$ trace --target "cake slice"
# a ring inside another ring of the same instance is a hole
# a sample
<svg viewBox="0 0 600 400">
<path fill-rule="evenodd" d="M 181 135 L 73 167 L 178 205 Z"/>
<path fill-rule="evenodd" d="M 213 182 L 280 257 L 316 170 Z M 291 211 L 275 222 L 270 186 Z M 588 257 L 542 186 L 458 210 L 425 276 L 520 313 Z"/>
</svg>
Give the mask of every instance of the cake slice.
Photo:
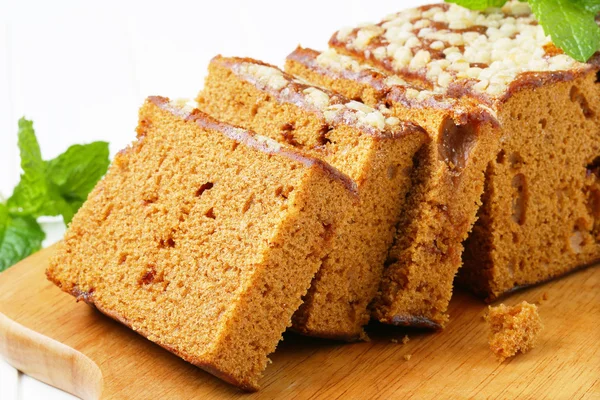
<svg viewBox="0 0 600 400">
<path fill-rule="evenodd" d="M 47 277 L 62 289 L 186 360 L 227 381 L 247 390 L 255 390 L 268 361 L 267 355 L 273 352 L 320 266 L 322 257 L 330 246 L 339 220 L 357 198 L 353 182 L 326 163 L 283 146 L 265 137 L 216 121 L 196 109 L 158 97 L 150 97 L 140 110 L 136 141 L 117 155 L 106 176 L 97 186 L 74 218 L 47 271 Z"/>
<path fill-rule="evenodd" d="M 330 44 L 338 50 L 404 79 L 450 97 L 474 99 L 489 108 L 496 114 L 502 129 L 501 149 L 488 167 L 483 206 L 477 223 L 465 247 L 464 264 L 459 277 L 461 282 L 491 300 L 516 288 L 544 281 L 600 260 L 600 88 L 598 81 L 599 64 L 597 55 L 588 63 L 577 62 L 555 47 L 535 19 L 526 3 L 511 0 L 502 8 L 479 12 L 448 4 L 431 5 L 404 11 L 388 17 L 381 23 L 340 31 L 332 37 Z"/>
<path fill-rule="evenodd" d="M 448 319 L 447 310 L 452 293 L 454 277 L 461 266 L 462 245 L 473 225 L 483 190 L 487 163 L 496 155 L 499 131 L 494 116 L 472 102 L 453 99 L 420 87 L 398 77 L 330 49 L 322 53 L 309 49 L 298 48 L 287 57 L 286 67 L 288 71 L 316 84 L 330 88 L 352 98 L 357 98 L 374 107 L 386 105 L 396 117 L 415 121 L 425 128 L 432 140 L 419 157 L 413 189 L 407 201 L 408 212 L 398 226 L 395 243 L 389 254 L 378 295 L 371 307 L 374 318 L 389 324 L 441 328 Z"/>
<path fill-rule="evenodd" d="M 289 144 L 329 163 L 357 182 L 360 203 L 352 208 L 333 239 L 332 249 L 314 280 L 301 308 L 294 314 L 293 329 L 308 335 L 348 340 L 357 339 L 364 335 L 362 327 L 370 320 L 368 305 L 376 294 L 387 252 L 393 240 L 394 228 L 400 218 L 410 186 L 414 160 L 427 138 L 422 129 L 391 116 L 386 108 L 375 109 L 333 93 L 298 81 L 275 67 L 250 59 L 216 57 L 211 62 L 204 89 L 198 99 L 201 109 L 218 118 L 256 131 L 280 142 Z"/>
</svg>

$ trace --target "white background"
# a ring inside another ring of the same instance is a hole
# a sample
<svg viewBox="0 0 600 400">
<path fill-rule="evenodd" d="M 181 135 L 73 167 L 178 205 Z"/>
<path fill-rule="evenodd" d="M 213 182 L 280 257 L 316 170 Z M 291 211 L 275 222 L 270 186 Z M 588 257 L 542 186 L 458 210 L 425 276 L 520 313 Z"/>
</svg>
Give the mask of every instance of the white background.
<svg viewBox="0 0 600 400">
<path fill-rule="evenodd" d="M 130 1 L 39 1 L 0 0 L 0 194 L 6 198 L 19 178 L 19 158 L 16 144 L 17 122 L 21 115 L 33 120 L 44 158 L 52 158 L 72 144 L 100 140 L 109 141 L 112 155 L 132 140 L 137 119 L 137 110 L 147 96 L 194 97 L 201 88 L 208 61 L 217 54 L 254 57 L 281 66 L 285 57 L 299 44 L 317 49 L 324 49 L 331 34 L 341 27 L 379 20 L 390 13 L 428 2 L 421 0 L 349 0 L 334 2 L 319 0 L 304 0 L 300 2 L 272 1 Z M 71 397 L 18 373 L 0 359 L 0 400 L 27 399 L 66 399 Z M 49 235 L 47 243 L 60 238 L 60 232 Z"/>
</svg>

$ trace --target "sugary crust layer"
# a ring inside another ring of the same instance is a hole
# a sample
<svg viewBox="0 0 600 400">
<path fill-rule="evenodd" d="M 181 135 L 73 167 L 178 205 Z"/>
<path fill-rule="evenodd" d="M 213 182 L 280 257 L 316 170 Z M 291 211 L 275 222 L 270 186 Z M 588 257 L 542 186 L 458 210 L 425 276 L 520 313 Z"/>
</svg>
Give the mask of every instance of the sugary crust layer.
<svg viewBox="0 0 600 400">
<path fill-rule="evenodd" d="M 178 101 L 172 101 L 167 98 L 159 96 L 151 96 L 147 99 L 162 109 L 171 113 L 185 120 L 194 121 L 200 127 L 220 132 L 231 139 L 243 143 L 247 146 L 269 154 L 276 154 L 304 164 L 306 166 L 316 166 L 321 169 L 333 178 L 342 182 L 347 189 L 356 195 L 358 194 L 356 183 L 345 174 L 336 169 L 329 164 L 319 159 L 307 155 L 301 152 L 282 145 L 276 141 L 264 136 L 219 121 L 209 116 L 193 106 L 193 101 L 184 102 Z"/>
<path fill-rule="evenodd" d="M 296 50 L 287 56 L 287 60 L 299 63 L 319 74 L 327 76 L 333 79 L 346 79 L 371 86 L 377 95 L 380 104 L 398 103 L 407 108 L 429 109 L 431 108 L 444 111 L 451 115 L 456 124 L 462 125 L 476 122 L 498 124 L 493 111 L 486 107 L 476 103 L 467 98 L 463 99 L 454 98 L 428 89 L 423 89 L 412 83 L 388 72 L 359 61 L 347 55 L 338 53 L 335 49 L 329 49 L 323 52 L 298 46 Z"/>
<path fill-rule="evenodd" d="M 406 134 L 406 130 L 415 129 L 415 125 L 390 116 L 390 112 L 384 107 L 375 109 L 357 101 L 351 100 L 329 90 L 313 86 L 301 81 L 282 71 L 278 68 L 250 58 L 228 58 L 217 56 L 210 62 L 223 65 L 244 79 L 252 83 L 258 88 L 277 97 L 279 101 L 290 103 L 321 115 L 326 122 L 334 126 L 341 124 L 353 126 L 368 134 L 378 137 L 398 137 Z"/>
<path fill-rule="evenodd" d="M 445 93 L 451 96 L 470 95 L 490 105 L 503 102 L 515 92 L 536 83 L 545 74 L 559 80 L 570 80 L 589 69 L 595 61 L 587 64 L 577 62 L 552 45 L 550 37 L 545 35 L 542 27 L 538 25 L 527 4 L 515 0 L 509 2 L 501 9 L 490 9 L 484 12 L 474 11 L 452 4 L 437 4 L 406 10 L 389 16 L 377 24 L 365 25 L 359 28 L 341 30 L 332 36 L 329 44 L 340 51 L 361 57 L 370 64 L 399 75 L 415 84 L 439 93 Z"/>
</svg>

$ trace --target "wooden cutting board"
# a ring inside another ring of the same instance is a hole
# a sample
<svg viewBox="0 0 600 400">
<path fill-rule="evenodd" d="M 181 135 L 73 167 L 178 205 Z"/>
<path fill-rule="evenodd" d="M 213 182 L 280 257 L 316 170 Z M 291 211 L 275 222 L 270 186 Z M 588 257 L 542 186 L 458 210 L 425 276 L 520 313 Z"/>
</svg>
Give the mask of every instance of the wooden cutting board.
<svg viewBox="0 0 600 400">
<path fill-rule="evenodd" d="M 487 328 L 482 318 L 486 306 L 466 293 L 456 293 L 450 308 L 451 321 L 443 332 L 435 333 L 376 325 L 369 327 L 370 342 L 347 344 L 286 334 L 263 378 L 261 392 L 246 394 L 189 364 L 61 291 L 45 279 L 44 271 L 54 248 L 48 248 L 0 274 L 0 353 L 15 367 L 36 378 L 86 399 L 243 398 L 327 399 L 402 398 L 434 399 L 447 398 L 508 399 L 600 399 L 600 267 L 589 268 L 542 286 L 520 292 L 505 300 L 506 305 L 522 301 L 539 302 L 545 292 L 548 298 L 539 305 L 545 328 L 537 347 L 528 353 L 499 364 L 487 347 Z M 410 342 L 402 344 L 404 334 L 410 336 Z"/>
</svg>

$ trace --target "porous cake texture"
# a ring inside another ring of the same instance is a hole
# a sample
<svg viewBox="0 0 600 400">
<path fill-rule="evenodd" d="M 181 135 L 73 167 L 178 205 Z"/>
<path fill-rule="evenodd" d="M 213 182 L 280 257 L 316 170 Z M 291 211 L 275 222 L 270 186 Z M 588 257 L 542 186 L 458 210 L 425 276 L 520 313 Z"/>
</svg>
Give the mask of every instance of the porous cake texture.
<svg viewBox="0 0 600 400">
<path fill-rule="evenodd" d="M 525 353 L 532 349 L 537 342 L 538 338 L 543 326 L 536 306 L 525 301 L 513 306 L 507 306 L 503 304 L 493 307 L 489 306 L 488 313 L 485 317 L 489 330 L 489 343 L 490 349 L 496 356 L 501 361 L 514 356 L 518 353 Z"/>
<path fill-rule="evenodd" d="M 318 85 L 328 87 L 352 98 L 357 98 L 374 107 L 387 106 L 394 116 L 415 121 L 425 128 L 432 141 L 420 152 L 413 175 L 413 187 L 407 201 L 407 210 L 397 229 L 396 240 L 390 251 L 378 294 L 371 306 L 374 317 L 383 323 L 440 328 L 448 320 L 447 311 L 452 292 L 454 278 L 461 265 L 462 245 L 473 225 L 483 190 L 486 166 L 496 155 L 499 131 L 495 118 L 485 109 L 467 100 L 457 100 L 415 85 L 397 76 L 369 65 L 358 57 L 353 58 L 330 49 L 322 53 L 309 49 L 298 48 L 287 57 L 286 70 Z"/>
<path fill-rule="evenodd" d="M 465 245 L 464 264 L 458 281 L 491 300 L 516 288 L 550 279 L 600 259 L 600 175 L 598 171 L 600 163 L 600 94 L 597 75 L 600 67 L 596 56 L 588 63 L 577 62 L 555 47 L 535 19 L 526 3 L 511 0 L 502 8 L 479 12 L 448 4 L 437 4 L 408 10 L 389 16 L 379 24 L 341 30 L 329 42 L 338 52 L 350 55 L 432 92 L 455 98 L 470 98 L 489 108 L 496 116 L 502 128 L 501 144 L 498 155 L 489 165 L 486 172 L 486 186 L 478 221 Z"/>
<path fill-rule="evenodd" d="M 428 138 L 422 129 L 394 117 L 386 107 L 373 108 L 329 91 L 299 81 L 275 67 L 250 59 L 217 57 L 211 62 L 204 89 L 199 96 L 198 101 L 202 109 L 220 119 L 245 127 L 306 152 L 329 163 L 352 178 L 357 184 L 360 203 L 351 209 L 333 239 L 332 249 L 327 255 L 302 305 L 293 317 L 293 329 L 308 335 L 349 340 L 364 337 L 363 326 L 370 320 L 368 305 L 376 294 L 386 256 L 393 239 L 395 227 L 399 221 L 411 183 L 411 173 L 416 155 Z"/>
<path fill-rule="evenodd" d="M 268 362 L 267 355 L 274 351 L 294 312 L 298 308 L 334 237 L 335 230 L 347 209 L 357 201 L 355 186 L 349 178 L 322 161 L 281 145 L 268 138 L 216 121 L 193 107 L 158 97 L 150 97 L 140 110 L 136 142 L 118 154 L 104 179 L 98 184 L 73 220 L 47 271 L 47 277 L 63 290 L 92 305 L 163 347 L 213 374 L 246 390 L 257 389 L 259 379 Z"/>
</svg>

